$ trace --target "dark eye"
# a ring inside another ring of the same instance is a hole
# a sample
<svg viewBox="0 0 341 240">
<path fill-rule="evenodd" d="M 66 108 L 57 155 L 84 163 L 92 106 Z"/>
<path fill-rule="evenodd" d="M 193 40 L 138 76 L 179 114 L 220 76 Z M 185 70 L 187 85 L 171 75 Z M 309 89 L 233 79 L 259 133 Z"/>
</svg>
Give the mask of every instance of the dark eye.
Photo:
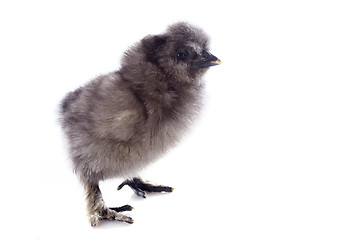
<svg viewBox="0 0 341 240">
<path fill-rule="evenodd" d="M 188 52 L 182 51 L 181 51 L 177 53 L 177 59 L 179 60 L 183 60 L 181 61 L 188 59 L 189 55 Z"/>
</svg>

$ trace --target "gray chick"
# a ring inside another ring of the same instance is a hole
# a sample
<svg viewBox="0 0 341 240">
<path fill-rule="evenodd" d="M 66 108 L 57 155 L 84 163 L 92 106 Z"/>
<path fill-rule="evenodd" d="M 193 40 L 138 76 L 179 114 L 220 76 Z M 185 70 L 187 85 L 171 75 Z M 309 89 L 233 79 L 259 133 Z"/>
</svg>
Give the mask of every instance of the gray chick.
<svg viewBox="0 0 341 240">
<path fill-rule="evenodd" d="M 121 68 L 117 71 L 99 76 L 80 88 L 68 94 L 62 102 L 60 108 L 61 124 L 69 143 L 69 150 L 75 172 L 79 177 L 85 189 L 88 215 L 91 225 L 95 226 L 102 220 L 115 220 L 129 223 L 133 223 L 133 219 L 120 213 L 124 211 L 129 211 L 133 208 L 128 205 L 116 208 L 108 208 L 104 203 L 99 186 L 99 181 L 111 178 L 120 177 L 129 178 L 117 188 L 121 189 L 124 185 L 130 186 L 138 196 L 146 197 L 146 192 L 172 192 L 172 187 L 153 185 L 135 177 L 137 172 L 160 157 L 176 144 L 191 125 L 201 108 L 204 83 L 200 80 L 208 67 L 220 64 L 220 60 L 208 52 L 208 37 L 201 29 L 184 22 L 170 25 L 165 33 L 158 35 L 149 35 L 126 51 L 122 59 Z"/>
</svg>

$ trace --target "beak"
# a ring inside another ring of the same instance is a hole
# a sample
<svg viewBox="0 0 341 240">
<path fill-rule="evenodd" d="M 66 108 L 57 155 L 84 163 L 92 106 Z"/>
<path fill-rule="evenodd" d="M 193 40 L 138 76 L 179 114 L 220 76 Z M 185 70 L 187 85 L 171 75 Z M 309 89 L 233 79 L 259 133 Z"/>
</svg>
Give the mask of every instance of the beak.
<svg viewBox="0 0 341 240">
<path fill-rule="evenodd" d="M 200 68 L 205 68 L 213 66 L 219 65 L 221 64 L 221 60 L 220 60 L 209 52 L 205 50 L 203 50 L 201 56 L 203 58 L 199 61 L 197 66 Z"/>
</svg>

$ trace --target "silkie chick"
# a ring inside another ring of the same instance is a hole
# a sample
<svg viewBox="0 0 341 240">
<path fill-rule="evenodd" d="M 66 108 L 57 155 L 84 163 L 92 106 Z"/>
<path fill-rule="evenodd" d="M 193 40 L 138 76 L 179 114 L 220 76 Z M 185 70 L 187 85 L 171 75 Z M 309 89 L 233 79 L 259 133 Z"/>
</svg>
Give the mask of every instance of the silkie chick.
<svg viewBox="0 0 341 240">
<path fill-rule="evenodd" d="M 120 213 L 124 211 L 129 211 L 133 208 L 128 205 L 116 208 L 108 208 L 104 203 L 99 186 L 99 181 L 112 178 L 121 177 L 128 178 L 117 189 L 121 189 L 124 185 L 130 186 L 138 196 L 146 197 L 146 192 L 172 192 L 172 187 L 150 184 L 136 177 L 138 171 L 159 158 L 168 150 L 176 144 L 191 125 L 202 106 L 203 91 L 204 85 L 201 78 L 209 67 L 220 64 L 220 60 L 208 51 L 208 37 L 201 29 L 184 22 L 170 25 L 165 33 L 158 35 L 148 35 L 125 52 L 120 70 L 99 76 L 80 88 L 68 94 L 60 105 L 61 125 L 67 137 L 70 155 L 75 172 L 79 177 L 85 189 L 88 215 L 92 226 L 96 226 L 102 220 L 114 220 L 133 223 L 133 219 Z"/>
</svg>

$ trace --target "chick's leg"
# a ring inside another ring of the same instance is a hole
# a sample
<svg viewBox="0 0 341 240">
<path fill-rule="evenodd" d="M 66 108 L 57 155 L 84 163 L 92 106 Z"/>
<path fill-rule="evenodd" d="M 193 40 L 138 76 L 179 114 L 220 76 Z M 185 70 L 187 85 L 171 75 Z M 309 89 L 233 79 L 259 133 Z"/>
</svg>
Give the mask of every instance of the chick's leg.
<svg viewBox="0 0 341 240">
<path fill-rule="evenodd" d="M 129 217 L 119 213 L 119 212 L 124 211 L 128 211 L 133 210 L 131 206 L 127 205 L 117 208 L 108 208 L 105 204 L 100 190 L 98 184 L 86 184 L 85 187 L 86 195 L 87 209 L 90 222 L 93 227 L 98 225 L 99 221 L 104 220 L 114 220 L 129 223 L 133 223 L 133 219 Z"/>
<path fill-rule="evenodd" d="M 123 186 L 127 185 L 139 196 L 146 198 L 147 196 L 146 192 L 172 192 L 173 190 L 173 188 L 171 187 L 159 185 L 154 185 L 150 183 L 148 183 L 139 178 L 135 178 L 131 179 L 128 179 L 119 185 L 117 189 L 120 190 Z"/>
</svg>

